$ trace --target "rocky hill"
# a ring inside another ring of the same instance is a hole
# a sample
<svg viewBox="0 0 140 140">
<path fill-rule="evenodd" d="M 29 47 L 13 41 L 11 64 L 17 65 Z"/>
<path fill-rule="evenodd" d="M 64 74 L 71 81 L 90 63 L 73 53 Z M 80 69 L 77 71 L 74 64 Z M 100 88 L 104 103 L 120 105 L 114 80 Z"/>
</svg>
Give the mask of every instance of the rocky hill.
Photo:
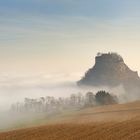
<svg viewBox="0 0 140 140">
<path fill-rule="evenodd" d="M 95 59 L 95 65 L 85 73 L 85 75 L 81 80 L 77 82 L 79 86 L 100 86 L 115 87 L 121 85 L 123 85 L 126 90 L 129 91 L 133 90 L 134 92 L 134 88 L 136 90 L 140 89 L 140 79 L 137 72 L 136 71 L 132 71 L 124 62 L 123 58 L 119 55 L 116 53 L 102 53 L 104 54 L 98 53 Z"/>
</svg>

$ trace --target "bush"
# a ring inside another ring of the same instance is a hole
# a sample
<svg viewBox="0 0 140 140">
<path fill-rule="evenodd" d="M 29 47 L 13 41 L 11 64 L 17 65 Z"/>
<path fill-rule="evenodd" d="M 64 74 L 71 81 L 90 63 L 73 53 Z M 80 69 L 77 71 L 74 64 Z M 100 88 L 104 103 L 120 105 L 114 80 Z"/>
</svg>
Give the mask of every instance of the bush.
<svg viewBox="0 0 140 140">
<path fill-rule="evenodd" d="M 117 103 L 117 98 L 116 97 L 109 94 L 108 92 L 104 91 L 100 91 L 96 93 L 98 94 L 95 95 L 95 99 L 97 104 L 102 105 L 115 104 Z"/>
</svg>

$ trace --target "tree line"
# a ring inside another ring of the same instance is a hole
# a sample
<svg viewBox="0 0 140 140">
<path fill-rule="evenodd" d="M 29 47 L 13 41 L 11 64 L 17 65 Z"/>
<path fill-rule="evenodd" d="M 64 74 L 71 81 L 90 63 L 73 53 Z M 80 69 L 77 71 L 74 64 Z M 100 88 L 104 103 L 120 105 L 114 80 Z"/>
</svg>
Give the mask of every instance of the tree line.
<svg viewBox="0 0 140 140">
<path fill-rule="evenodd" d="M 54 112 L 66 110 L 71 109 L 78 109 L 87 107 L 91 107 L 101 105 L 105 105 L 114 104 L 118 103 L 118 101 L 117 97 L 112 95 L 109 93 L 105 91 L 99 91 L 95 94 L 92 92 L 88 92 L 84 95 L 80 94 L 82 93 L 74 94 L 73 94 L 69 97 L 63 98 L 61 97 L 57 98 L 50 96 L 45 97 L 41 97 L 37 99 L 33 99 L 27 98 L 24 99 L 24 102 L 21 103 L 19 102 L 11 105 L 11 110 L 17 112 L 41 112 L 54 113 Z"/>
</svg>

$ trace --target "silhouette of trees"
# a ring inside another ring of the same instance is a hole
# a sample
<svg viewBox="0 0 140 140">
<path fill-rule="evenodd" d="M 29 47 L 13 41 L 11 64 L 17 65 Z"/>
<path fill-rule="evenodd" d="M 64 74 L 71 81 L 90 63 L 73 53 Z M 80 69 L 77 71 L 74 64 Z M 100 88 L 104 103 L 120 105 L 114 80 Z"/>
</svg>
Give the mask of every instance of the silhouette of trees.
<svg viewBox="0 0 140 140">
<path fill-rule="evenodd" d="M 11 110 L 17 112 L 33 112 L 37 113 L 40 112 L 44 112 L 49 113 L 47 114 L 59 112 L 64 110 L 79 109 L 83 108 L 84 107 L 92 107 L 98 105 L 104 105 L 113 104 L 117 103 L 117 98 L 114 96 L 105 91 L 100 91 L 96 93 L 96 95 L 93 94 L 93 92 L 87 92 L 84 97 L 81 93 L 75 94 L 73 94 L 69 97 L 65 98 L 59 97 L 60 98 L 55 98 L 51 96 L 43 97 L 39 97 L 41 98 L 35 99 L 25 98 L 23 103 L 19 103 L 19 102 L 15 104 L 11 105 Z"/>
<path fill-rule="evenodd" d="M 116 98 L 108 93 L 109 92 L 103 91 L 98 91 L 95 96 L 95 97 L 97 104 L 102 105 L 114 104 L 118 102 L 117 101 Z"/>
<path fill-rule="evenodd" d="M 85 106 L 86 106 L 90 107 L 95 105 L 95 97 L 93 93 L 92 92 L 88 92 L 86 93 L 86 97 Z"/>
</svg>

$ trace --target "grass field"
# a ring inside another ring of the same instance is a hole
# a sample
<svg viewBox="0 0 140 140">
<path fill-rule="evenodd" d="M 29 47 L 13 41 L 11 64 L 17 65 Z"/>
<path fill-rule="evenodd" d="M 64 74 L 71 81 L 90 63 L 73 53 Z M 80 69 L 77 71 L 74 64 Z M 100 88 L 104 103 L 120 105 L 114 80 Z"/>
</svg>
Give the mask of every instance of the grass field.
<svg viewBox="0 0 140 140">
<path fill-rule="evenodd" d="M 44 125 L 21 129 L 9 131 L 10 132 L 1 132 L 0 135 L 0 140 L 140 140 L 140 102 L 135 102 L 133 103 L 124 104 L 118 105 L 111 105 L 99 107 L 84 109 L 74 112 L 63 114 L 56 117 L 51 117 L 48 122 L 44 120 Z M 43 119 L 42 121 L 41 125 L 42 123 L 43 125 Z"/>
</svg>

